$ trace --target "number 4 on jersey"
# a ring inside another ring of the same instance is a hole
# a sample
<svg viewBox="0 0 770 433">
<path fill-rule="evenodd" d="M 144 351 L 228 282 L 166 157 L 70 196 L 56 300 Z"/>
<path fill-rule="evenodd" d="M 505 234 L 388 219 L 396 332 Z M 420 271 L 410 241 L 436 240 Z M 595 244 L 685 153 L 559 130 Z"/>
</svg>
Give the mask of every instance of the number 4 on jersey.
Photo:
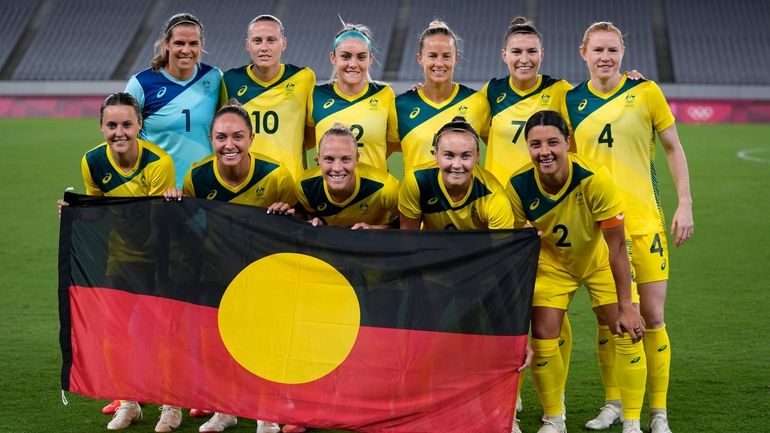
<svg viewBox="0 0 770 433">
<path fill-rule="evenodd" d="M 613 141 L 612 135 L 611 124 L 607 123 L 600 133 L 598 140 L 598 143 L 602 144 L 606 144 L 609 148 L 613 147 Z"/>
</svg>

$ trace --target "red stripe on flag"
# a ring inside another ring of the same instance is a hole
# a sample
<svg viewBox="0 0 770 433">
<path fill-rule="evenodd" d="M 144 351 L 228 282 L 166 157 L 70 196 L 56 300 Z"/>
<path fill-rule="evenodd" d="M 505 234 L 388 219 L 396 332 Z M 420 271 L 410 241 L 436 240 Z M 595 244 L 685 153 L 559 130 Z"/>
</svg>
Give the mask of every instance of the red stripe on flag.
<svg viewBox="0 0 770 433">
<path fill-rule="evenodd" d="M 514 371 L 524 358 L 527 336 L 492 336 L 362 327 L 350 355 L 338 368 L 320 379 L 304 384 L 282 384 L 263 379 L 242 368 L 227 352 L 217 329 L 217 309 L 153 296 L 138 295 L 111 289 L 72 286 L 70 290 L 73 359 L 70 374 L 70 391 L 93 397 L 131 399 L 213 410 L 251 418 L 327 428 L 341 428 L 365 432 L 464 432 L 509 432 L 513 409 L 513 398 L 520 376 Z"/>
</svg>

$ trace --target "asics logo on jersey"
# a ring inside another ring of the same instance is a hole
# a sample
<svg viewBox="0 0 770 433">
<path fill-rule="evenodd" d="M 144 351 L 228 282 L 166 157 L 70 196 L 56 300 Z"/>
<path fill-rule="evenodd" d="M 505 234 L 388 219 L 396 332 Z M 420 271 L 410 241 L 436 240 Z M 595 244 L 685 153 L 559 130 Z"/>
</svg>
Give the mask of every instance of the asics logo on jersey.
<svg viewBox="0 0 770 433">
<path fill-rule="evenodd" d="M 578 106 L 578 110 L 581 111 L 586 107 L 588 101 L 585 99 L 583 99 Z"/>
<path fill-rule="evenodd" d="M 661 270 L 665 270 L 666 266 L 666 260 L 663 260 L 663 261 L 660 267 Z"/>
<path fill-rule="evenodd" d="M 248 86 L 247 85 L 243 85 L 239 90 L 238 89 L 237 96 L 243 96 L 246 92 L 248 90 Z"/>
<path fill-rule="evenodd" d="M 167 90 L 165 86 L 163 88 L 162 86 L 156 94 L 156 98 L 162 98 L 165 94 Z"/>
<path fill-rule="evenodd" d="M 631 364 L 635 364 L 639 362 L 641 359 L 642 358 L 638 356 L 634 358 L 630 361 Z"/>
<path fill-rule="evenodd" d="M 103 177 L 102 182 L 104 184 L 106 184 L 110 182 L 112 177 L 112 174 L 110 173 L 108 173 Z"/>
<path fill-rule="evenodd" d="M 548 364 L 548 361 L 541 361 L 543 362 L 538 362 L 536 365 L 540 367 L 544 367 L 545 366 Z"/>
<path fill-rule="evenodd" d="M 667 345 L 662 345 L 664 346 L 660 346 L 657 350 L 658 352 L 662 352 L 666 350 L 667 349 Z"/>
<path fill-rule="evenodd" d="M 432 197 L 426 202 L 430 205 L 433 205 L 437 203 L 438 202 L 438 198 L 436 197 Z"/>
<path fill-rule="evenodd" d="M 531 204 L 530 202 L 529 209 L 531 210 L 535 210 L 539 205 L 539 199 L 535 199 Z"/>
<path fill-rule="evenodd" d="M 558 343 L 558 346 L 562 346 L 565 342 L 565 340 L 564 339 L 560 339 Z"/>
<path fill-rule="evenodd" d="M 206 200 L 214 200 L 217 195 L 217 190 L 211 190 L 208 194 L 206 198 L 208 199 Z"/>
<path fill-rule="evenodd" d="M 326 109 L 330 108 L 334 103 L 335 102 L 333 99 L 329 99 L 323 104 L 323 108 Z"/>
<path fill-rule="evenodd" d="M 498 104 L 502 102 L 506 98 L 507 94 L 506 93 L 502 93 L 497 97 L 496 102 Z"/>
<path fill-rule="evenodd" d="M 326 209 L 327 207 L 327 203 L 322 203 L 316 208 L 318 211 L 322 211 Z"/>
<path fill-rule="evenodd" d="M 608 343 L 609 339 L 600 339 L 598 343 L 600 344 L 598 345 L 603 345 L 607 343 Z"/>
<path fill-rule="evenodd" d="M 417 117 L 421 111 L 419 107 L 415 107 L 410 113 L 408 118 L 413 119 Z"/>
</svg>

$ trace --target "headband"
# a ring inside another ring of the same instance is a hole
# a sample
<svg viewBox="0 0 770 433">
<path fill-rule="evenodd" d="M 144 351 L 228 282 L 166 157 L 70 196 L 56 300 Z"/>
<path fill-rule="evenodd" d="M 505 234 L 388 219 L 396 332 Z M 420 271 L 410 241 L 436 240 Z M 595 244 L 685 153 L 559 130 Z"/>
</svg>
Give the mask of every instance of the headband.
<svg viewBox="0 0 770 433">
<path fill-rule="evenodd" d="M 180 20 L 167 28 L 166 32 L 167 36 L 173 28 L 178 25 L 183 24 L 191 24 L 199 27 L 200 29 L 200 24 L 190 20 Z"/>
<path fill-rule="evenodd" d="M 345 31 L 336 37 L 332 49 L 333 52 L 339 44 L 345 39 L 354 38 L 361 40 L 366 43 L 368 49 L 371 50 L 371 43 L 369 39 L 365 34 L 360 31 L 354 29 L 350 29 Z"/>
</svg>

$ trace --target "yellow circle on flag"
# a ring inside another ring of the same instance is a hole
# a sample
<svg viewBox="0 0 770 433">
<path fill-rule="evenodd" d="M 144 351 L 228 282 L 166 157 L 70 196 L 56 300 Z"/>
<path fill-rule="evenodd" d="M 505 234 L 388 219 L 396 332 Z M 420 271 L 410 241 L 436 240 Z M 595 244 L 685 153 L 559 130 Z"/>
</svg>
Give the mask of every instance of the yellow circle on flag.
<svg viewBox="0 0 770 433">
<path fill-rule="evenodd" d="M 294 384 L 306 383 L 320 378 L 331 372 L 347 358 L 356 340 L 360 323 L 360 309 L 355 291 L 346 278 L 331 265 L 315 257 L 294 253 L 278 253 L 257 260 L 242 270 L 232 281 L 226 290 L 219 306 L 218 319 L 219 332 L 228 351 L 239 364 L 257 376 L 276 382 Z"/>
</svg>

